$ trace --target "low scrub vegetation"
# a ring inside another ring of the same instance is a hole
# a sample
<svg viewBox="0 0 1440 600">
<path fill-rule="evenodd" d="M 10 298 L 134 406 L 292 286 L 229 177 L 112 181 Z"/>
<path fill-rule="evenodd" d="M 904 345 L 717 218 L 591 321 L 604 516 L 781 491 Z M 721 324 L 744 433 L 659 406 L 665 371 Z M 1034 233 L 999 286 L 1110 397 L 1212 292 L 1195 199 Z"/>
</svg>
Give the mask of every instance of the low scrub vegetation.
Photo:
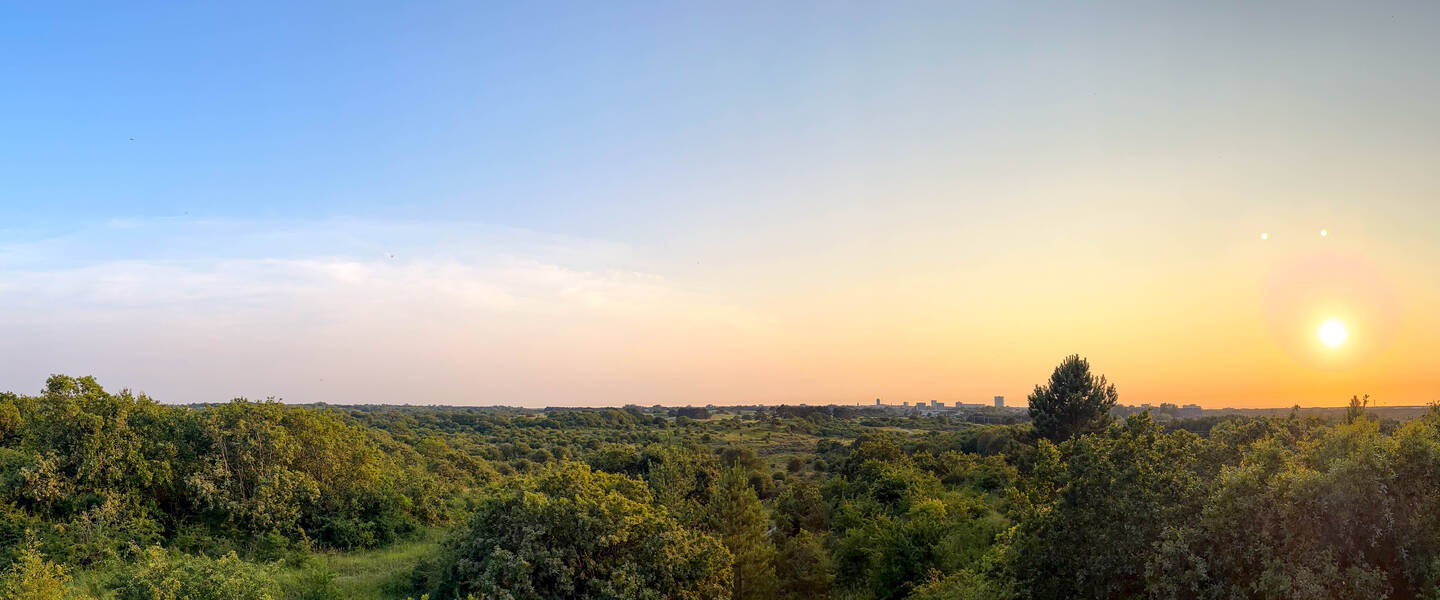
<svg viewBox="0 0 1440 600">
<path fill-rule="evenodd" d="M 225 404 L 173 406 L 124 391 L 111 394 L 90 378 L 53 376 L 39 395 L 0 394 L 0 600 L 83 599 L 139 600 L 404 598 L 537 600 L 554 598 L 751 599 L 1332 598 L 1432 598 L 1440 583 L 1440 409 L 1403 422 L 1378 420 L 1359 398 L 1333 421 L 1311 416 L 1204 416 L 1192 421 L 1115 408 L 1117 389 L 1072 356 L 1034 394 L 1028 419 L 985 413 L 978 424 L 955 414 L 830 407 L 558 410 L 299 406 L 239 400 Z"/>
</svg>

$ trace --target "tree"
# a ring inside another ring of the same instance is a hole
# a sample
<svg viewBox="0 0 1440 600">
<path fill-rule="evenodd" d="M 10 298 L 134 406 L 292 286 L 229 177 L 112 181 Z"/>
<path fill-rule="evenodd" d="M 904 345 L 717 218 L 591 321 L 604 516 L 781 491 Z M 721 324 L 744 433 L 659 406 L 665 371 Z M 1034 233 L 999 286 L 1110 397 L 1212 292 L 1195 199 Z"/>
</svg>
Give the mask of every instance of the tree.
<svg viewBox="0 0 1440 600">
<path fill-rule="evenodd" d="M 797 535 L 802 529 L 822 534 L 827 528 L 826 506 L 820 489 L 813 482 L 801 480 L 786 487 L 777 497 L 774 506 L 774 519 L 778 535 L 787 537 Z"/>
<path fill-rule="evenodd" d="M 1237 588 L 1254 591 L 1247 597 L 1310 599 L 1339 598 L 1433 598 L 1440 583 L 1440 497 L 1435 492 L 1440 476 L 1440 418 L 1430 416 L 1413 420 L 1392 435 L 1381 434 L 1378 423 L 1361 418 L 1350 424 L 1317 429 L 1301 443 L 1292 444 L 1280 436 L 1270 436 L 1250 446 L 1238 465 L 1222 470 L 1196 522 L 1185 528 L 1173 528 L 1159 547 L 1162 551 L 1149 567 L 1151 598 L 1229 598 Z"/>
<path fill-rule="evenodd" d="M 743 468 L 749 483 L 760 497 L 768 498 L 774 494 L 774 481 L 769 463 L 758 455 L 752 447 L 731 445 L 720 449 L 718 453 L 718 459 L 721 467 L 727 469 L 733 466 L 737 466 Z"/>
<path fill-rule="evenodd" d="M 199 550 L 210 537 L 278 550 L 313 543 L 331 547 L 375 546 L 450 518 L 445 483 L 426 471 L 425 458 L 384 431 L 358 426 L 336 410 L 241 401 L 193 408 L 163 405 L 127 391 L 111 394 L 92 378 L 53 375 L 39 397 L 0 396 L 0 505 L 57 525 L 43 528 L 47 553 L 61 564 L 84 566 L 120 559 L 132 547 L 180 539 L 180 549 Z M 8 518 L 0 518 L 0 538 L 13 537 Z M 3 547 L 0 559 L 13 553 Z"/>
<path fill-rule="evenodd" d="M 646 477 L 657 503 L 665 507 L 686 527 L 703 527 L 708 517 L 705 506 L 714 495 L 714 487 L 719 477 L 719 470 L 713 456 L 697 448 L 657 443 L 647 447 L 644 453 L 644 461 L 649 465 Z"/>
<path fill-rule="evenodd" d="M 1116 405 L 1118 397 L 1115 387 L 1107 382 L 1103 375 L 1097 377 L 1091 374 L 1088 361 L 1077 355 L 1069 355 L 1057 366 L 1046 385 L 1037 386 L 1029 397 L 1029 413 L 1038 434 L 1057 443 L 1075 436 L 1100 430 L 1109 422 L 1109 410 Z"/>
<path fill-rule="evenodd" d="M 1352 396 L 1346 411 L 1345 423 L 1350 424 L 1364 416 L 1366 407 L 1367 409 L 1370 397 L 1367 393 L 1363 398 L 1356 396 Z"/>
<path fill-rule="evenodd" d="M 772 598 L 775 587 L 774 549 L 765 536 L 767 520 L 757 494 L 749 482 L 749 471 L 739 463 L 723 470 L 710 505 L 713 529 L 719 533 L 723 542 L 734 558 L 733 599 L 738 600 L 762 600 Z"/>
<path fill-rule="evenodd" d="M 1014 598 L 1014 593 L 1001 584 L 968 570 L 963 570 L 943 578 L 937 578 L 917 588 L 906 600 L 1009 600 Z"/>
<path fill-rule="evenodd" d="M 1202 452 L 1199 438 L 1185 431 L 1166 433 L 1146 414 L 1141 413 L 1102 434 L 1071 439 L 1057 448 L 1046 441 L 1040 441 L 1031 479 L 1013 501 L 1012 515 L 1018 524 L 1008 532 L 1001 562 L 1024 598 L 1130 598 L 1146 596 L 1146 561 L 1168 531 L 1189 524 L 1199 512 L 1207 489 L 1198 474 Z"/>
<path fill-rule="evenodd" d="M 16 561 L 0 577 L 0 600 L 88 600 L 90 596 L 80 596 L 67 591 L 68 578 L 63 567 L 47 561 L 40 552 L 38 541 L 33 539 L 28 542 Z"/>
<path fill-rule="evenodd" d="M 831 577 L 829 556 L 823 545 L 821 536 L 807 530 L 802 530 L 797 534 L 785 540 L 780 546 L 776 559 L 776 568 L 780 587 L 781 597 L 793 600 L 816 600 L 830 598 Z"/>
<path fill-rule="evenodd" d="M 19 430 L 21 426 L 21 415 L 13 395 L 0 393 L 0 445 L 5 444 L 10 436 Z"/>
<path fill-rule="evenodd" d="M 499 600 L 577 599 L 718 600 L 730 595 L 730 553 L 715 538 L 683 528 L 662 508 L 655 506 L 646 483 L 626 476 L 597 472 L 582 464 L 570 462 L 547 466 L 534 475 L 520 475 L 488 487 L 468 524 L 449 541 L 437 564 L 421 566 L 416 576 L 435 599 L 461 598 L 468 595 Z"/>
</svg>

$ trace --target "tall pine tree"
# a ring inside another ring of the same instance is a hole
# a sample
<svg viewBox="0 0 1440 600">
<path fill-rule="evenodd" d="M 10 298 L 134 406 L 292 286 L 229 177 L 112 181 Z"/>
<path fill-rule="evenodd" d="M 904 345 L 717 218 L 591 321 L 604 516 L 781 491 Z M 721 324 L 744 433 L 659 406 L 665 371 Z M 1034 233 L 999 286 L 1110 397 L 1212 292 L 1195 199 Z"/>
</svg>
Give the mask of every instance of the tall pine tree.
<svg viewBox="0 0 1440 600">
<path fill-rule="evenodd" d="M 757 494 L 749 482 L 749 473 L 738 464 L 723 470 L 710 505 L 712 526 L 733 556 L 733 600 L 768 600 L 774 597 L 776 589 L 774 562 L 775 549 L 766 536 L 767 519 Z"/>
<path fill-rule="evenodd" d="M 1109 422 L 1109 412 L 1119 399 L 1115 387 L 1107 382 L 1103 375 L 1097 377 L 1091 373 L 1088 361 L 1077 355 L 1069 355 L 1055 369 L 1046 385 L 1037 386 L 1028 399 L 1031 419 L 1038 434 L 1057 443 L 1078 435 L 1103 429 Z"/>
</svg>

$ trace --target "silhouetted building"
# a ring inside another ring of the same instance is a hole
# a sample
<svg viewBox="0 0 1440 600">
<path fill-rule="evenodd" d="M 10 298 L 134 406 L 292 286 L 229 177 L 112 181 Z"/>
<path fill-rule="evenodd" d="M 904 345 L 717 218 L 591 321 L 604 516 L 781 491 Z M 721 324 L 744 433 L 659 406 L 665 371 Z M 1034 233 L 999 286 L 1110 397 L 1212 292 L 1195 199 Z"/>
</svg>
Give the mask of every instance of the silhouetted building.
<svg viewBox="0 0 1440 600">
<path fill-rule="evenodd" d="M 999 408 L 1004 408 L 1004 396 L 994 396 L 993 401 L 994 403 L 994 407 Z"/>
<path fill-rule="evenodd" d="M 875 404 L 876 406 L 880 406 L 881 404 L 881 400 L 880 398 L 876 398 L 875 400 Z"/>
</svg>

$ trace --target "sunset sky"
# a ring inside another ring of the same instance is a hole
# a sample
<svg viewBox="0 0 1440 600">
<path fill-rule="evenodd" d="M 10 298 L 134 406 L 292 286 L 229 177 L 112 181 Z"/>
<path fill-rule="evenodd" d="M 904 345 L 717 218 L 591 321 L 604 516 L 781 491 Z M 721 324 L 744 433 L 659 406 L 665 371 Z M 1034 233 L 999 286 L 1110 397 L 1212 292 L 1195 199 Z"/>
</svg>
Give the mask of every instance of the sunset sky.
<svg viewBox="0 0 1440 600">
<path fill-rule="evenodd" d="M 0 7 L 0 390 L 35 393 L 50 373 L 86 374 L 175 403 L 275 396 L 294 401 L 532 405 L 977 402 L 1002 394 L 1015 405 L 1067 354 L 1079 353 L 1117 384 L 1122 404 L 1177 402 L 1214 407 L 1341 405 L 1353 394 L 1372 394 L 1382 406 L 1440 401 L 1440 4 L 1297 3 L 774 3 L 250 2 L 159 5 L 40 3 Z M 1343 324 L 1346 339 L 1331 348 L 1318 335 L 1327 320 Z"/>
</svg>

